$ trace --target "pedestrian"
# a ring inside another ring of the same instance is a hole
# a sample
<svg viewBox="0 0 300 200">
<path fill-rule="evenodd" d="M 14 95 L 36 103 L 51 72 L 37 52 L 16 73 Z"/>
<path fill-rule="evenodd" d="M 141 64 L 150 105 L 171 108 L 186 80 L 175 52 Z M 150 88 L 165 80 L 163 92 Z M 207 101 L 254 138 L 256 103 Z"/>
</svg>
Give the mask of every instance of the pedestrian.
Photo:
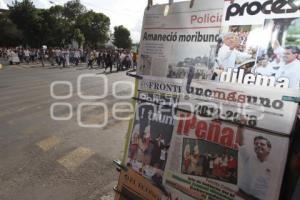
<svg viewBox="0 0 300 200">
<path fill-rule="evenodd" d="M 25 61 L 28 65 L 29 63 L 30 55 L 30 51 L 27 49 L 25 49 L 24 52 Z"/>
<path fill-rule="evenodd" d="M 94 56 L 94 52 L 92 51 L 91 50 L 89 54 L 88 52 L 88 68 L 91 69 L 93 68 Z"/>
<path fill-rule="evenodd" d="M 105 63 L 106 67 L 105 65 L 105 71 L 103 72 L 106 72 L 106 70 L 109 66 L 110 70 L 110 74 L 112 71 L 112 57 L 111 52 L 108 52 L 105 58 Z"/>
</svg>

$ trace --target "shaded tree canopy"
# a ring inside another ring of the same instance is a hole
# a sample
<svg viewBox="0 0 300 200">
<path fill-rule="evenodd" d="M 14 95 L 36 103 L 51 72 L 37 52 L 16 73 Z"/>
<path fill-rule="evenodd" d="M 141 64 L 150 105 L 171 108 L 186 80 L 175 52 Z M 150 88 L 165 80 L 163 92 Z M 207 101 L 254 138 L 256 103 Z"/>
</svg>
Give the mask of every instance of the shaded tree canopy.
<svg viewBox="0 0 300 200">
<path fill-rule="evenodd" d="M 113 44 L 119 48 L 130 49 L 132 45 L 132 39 L 130 38 L 130 34 L 129 30 L 124 27 L 124 26 L 121 25 L 119 26 L 114 27 L 114 39 Z"/>
<path fill-rule="evenodd" d="M 110 22 L 110 20 L 108 17 L 101 13 L 96 13 L 92 11 L 87 11 L 89 12 L 84 13 L 79 16 L 78 17 L 76 25 L 81 31 L 86 39 L 86 44 L 87 42 L 88 46 L 94 47 L 102 44 L 106 42 L 109 38 L 108 34 Z"/>
<path fill-rule="evenodd" d="M 36 9 L 31 0 L 24 0 L 20 2 L 16 1 L 10 6 L 8 11 L 4 13 L 0 13 L 0 46 L 13 46 L 20 45 L 32 47 L 40 47 L 43 45 L 63 47 L 69 44 L 73 41 L 77 41 L 80 45 L 84 44 L 93 47 L 103 44 L 108 41 L 109 37 L 108 33 L 110 24 L 110 18 L 101 13 L 96 13 L 93 11 L 87 11 L 86 7 L 80 3 L 80 0 L 72 0 L 66 3 L 62 6 L 58 5 L 53 6 L 48 9 Z"/>
</svg>

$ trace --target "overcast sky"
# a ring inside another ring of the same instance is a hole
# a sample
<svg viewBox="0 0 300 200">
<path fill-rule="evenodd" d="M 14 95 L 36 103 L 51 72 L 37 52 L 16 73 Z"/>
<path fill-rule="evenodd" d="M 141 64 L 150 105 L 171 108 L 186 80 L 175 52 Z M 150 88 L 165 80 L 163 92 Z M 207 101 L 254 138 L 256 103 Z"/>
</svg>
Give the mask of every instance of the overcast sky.
<svg viewBox="0 0 300 200">
<path fill-rule="evenodd" d="M 138 42 L 140 38 L 140 33 L 142 24 L 143 14 L 144 9 L 147 4 L 147 0 L 81 0 L 81 3 L 89 9 L 95 10 L 93 11 L 103 13 L 109 17 L 111 21 L 111 25 L 110 29 L 113 30 L 113 27 L 119 25 L 123 25 L 130 30 L 132 38 L 134 42 Z M 56 4 L 63 5 L 68 0 L 32 0 L 37 8 L 48 8 L 53 5 L 50 1 Z M 153 0 L 153 4 L 157 4 L 166 3 L 170 0 Z M 6 3 L 10 4 L 13 0 L 3 0 L 7 2 Z M 181 0 L 175 0 L 174 2 L 183 1 Z"/>
</svg>

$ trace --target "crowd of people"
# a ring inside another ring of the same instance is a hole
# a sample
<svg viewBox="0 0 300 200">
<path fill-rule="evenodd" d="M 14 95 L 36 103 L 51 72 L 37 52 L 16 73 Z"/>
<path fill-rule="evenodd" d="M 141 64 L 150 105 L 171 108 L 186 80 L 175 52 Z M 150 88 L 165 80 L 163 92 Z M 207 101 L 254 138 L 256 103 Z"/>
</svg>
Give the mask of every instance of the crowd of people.
<svg viewBox="0 0 300 200">
<path fill-rule="evenodd" d="M 53 66 L 59 66 L 63 68 L 71 66 L 76 66 L 80 63 L 86 64 L 89 69 L 91 69 L 97 66 L 105 69 L 109 68 L 111 73 L 114 66 L 118 71 L 131 68 L 135 68 L 137 64 L 137 53 L 129 50 L 117 49 L 89 49 L 61 48 L 43 48 L 39 49 L 29 48 L 15 47 L 17 48 L 0 48 L 0 58 L 6 60 L 11 64 L 18 64 L 22 63 L 33 64 L 37 64 L 41 63 L 43 67 L 46 62 L 51 64 Z"/>
</svg>

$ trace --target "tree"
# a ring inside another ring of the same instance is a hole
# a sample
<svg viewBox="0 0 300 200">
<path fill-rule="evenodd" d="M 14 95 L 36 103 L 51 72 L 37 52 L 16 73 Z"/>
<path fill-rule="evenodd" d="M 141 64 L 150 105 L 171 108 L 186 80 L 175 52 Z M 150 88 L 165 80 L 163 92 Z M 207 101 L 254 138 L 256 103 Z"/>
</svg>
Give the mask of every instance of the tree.
<svg viewBox="0 0 300 200">
<path fill-rule="evenodd" d="M 75 39 L 78 43 L 79 48 L 83 43 L 84 43 L 85 39 L 84 35 L 81 31 L 80 29 L 76 28 L 74 31 L 74 36 L 73 34 L 74 41 Z"/>
<path fill-rule="evenodd" d="M 5 45 L 11 45 L 15 46 L 20 45 L 34 47 L 40 47 L 45 44 L 49 46 L 62 47 L 67 45 L 76 40 L 80 46 L 85 43 L 91 47 L 95 47 L 105 43 L 109 38 L 108 34 L 110 22 L 110 19 L 102 13 L 96 13 L 92 11 L 87 11 L 85 6 L 80 3 L 80 0 L 73 0 L 66 3 L 62 6 L 59 5 L 53 6 L 48 9 L 39 9 L 35 8 L 31 0 L 25 0 L 21 1 L 14 1 L 8 12 L 4 14 L 0 14 L 0 46 Z"/>
<path fill-rule="evenodd" d="M 68 2 L 64 4 L 63 14 L 66 19 L 71 23 L 73 24 L 75 23 L 78 16 L 86 12 L 86 7 L 80 3 L 80 0 L 71 0 L 73 1 L 68 1 Z"/>
<path fill-rule="evenodd" d="M 33 4 L 30 0 L 22 0 L 24 1 L 20 2 L 15 1 L 12 6 L 9 7 L 9 17 L 12 21 L 17 27 L 17 28 L 21 30 L 24 37 L 23 44 L 24 45 L 31 44 L 31 45 L 36 47 L 40 45 L 41 20 L 38 9 L 35 8 Z"/>
<path fill-rule="evenodd" d="M 88 11 L 88 12 L 82 14 L 78 16 L 77 20 L 77 24 L 76 26 L 80 29 L 83 34 L 85 38 L 85 40 L 88 46 L 93 47 L 99 46 L 104 43 L 108 41 L 109 36 L 108 35 L 110 20 L 108 17 L 101 13 L 96 13 L 92 11 Z"/>
<path fill-rule="evenodd" d="M 129 30 L 124 27 L 125 26 L 119 25 L 121 26 L 115 26 L 114 29 L 114 39 L 113 44 L 119 48 L 130 49 L 132 45 L 132 39 L 130 38 L 130 34 Z"/>
<path fill-rule="evenodd" d="M 16 25 L 11 21 L 7 15 L 8 14 L 3 13 L 1 14 L 0 15 L 0 42 L 1 46 L 15 46 L 19 45 L 23 38 L 22 32 L 18 29 Z"/>
</svg>

